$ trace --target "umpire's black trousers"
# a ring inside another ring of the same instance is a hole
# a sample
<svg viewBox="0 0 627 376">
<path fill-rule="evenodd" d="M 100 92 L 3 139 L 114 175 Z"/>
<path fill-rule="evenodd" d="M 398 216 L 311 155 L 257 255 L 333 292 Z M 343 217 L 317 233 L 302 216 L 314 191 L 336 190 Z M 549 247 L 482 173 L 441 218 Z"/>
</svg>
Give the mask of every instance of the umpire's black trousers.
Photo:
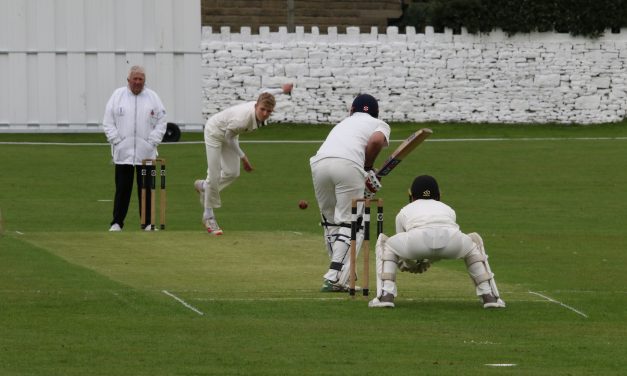
<svg viewBox="0 0 627 376">
<path fill-rule="evenodd" d="M 116 189 L 114 198 L 113 215 L 113 219 L 111 225 L 117 223 L 120 227 L 124 228 L 124 221 L 127 215 L 132 193 L 134 175 L 137 182 L 137 191 L 139 214 L 141 219 L 141 196 L 142 180 L 141 173 L 142 165 L 135 166 L 131 165 L 121 165 L 115 164 L 115 185 Z M 146 166 L 147 172 L 145 181 L 147 186 L 146 193 L 146 223 L 151 223 L 151 200 L 150 177 L 154 166 Z"/>
</svg>

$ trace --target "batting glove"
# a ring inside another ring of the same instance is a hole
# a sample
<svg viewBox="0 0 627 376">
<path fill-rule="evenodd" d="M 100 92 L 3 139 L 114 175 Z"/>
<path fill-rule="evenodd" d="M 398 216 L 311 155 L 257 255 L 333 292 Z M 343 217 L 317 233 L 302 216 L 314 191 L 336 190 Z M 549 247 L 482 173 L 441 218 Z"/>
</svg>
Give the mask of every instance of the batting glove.
<svg viewBox="0 0 627 376">
<path fill-rule="evenodd" d="M 382 185 L 374 170 L 370 170 L 367 174 L 365 182 L 366 190 L 367 191 L 371 192 L 373 197 L 376 192 L 382 188 Z"/>
</svg>

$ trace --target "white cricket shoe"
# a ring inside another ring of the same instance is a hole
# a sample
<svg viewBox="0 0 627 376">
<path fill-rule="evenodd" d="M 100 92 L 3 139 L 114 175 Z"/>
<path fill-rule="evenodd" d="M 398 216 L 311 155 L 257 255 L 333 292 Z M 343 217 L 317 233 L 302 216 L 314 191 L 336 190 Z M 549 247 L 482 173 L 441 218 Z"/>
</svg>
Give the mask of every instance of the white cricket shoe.
<svg viewBox="0 0 627 376">
<path fill-rule="evenodd" d="M 122 229 L 119 224 L 115 223 L 110 227 L 109 232 L 121 232 L 122 230 Z"/>
<path fill-rule="evenodd" d="M 209 218 L 203 218 L 203 224 L 205 227 L 207 232 L 210 234 L 218 236 L 223 234 L 222 230 L 217 223 L 216 219 L 213 217 Z"/>
<path fill-rule="evenodd" d="M 394 300 L 394 295 L 392 294 L 384 294 L 380 297 L 378 297 L 373 299 L 368 303 L 368 307 L 373 308 L 393 308 L 395 307 Z"/>
<path fill-rule="evenodd" d="M 154 230 L 150 224 L 148 224 L 144 229 L 144 231 L 148 231 L 148 232 L 153 231 L 157 231 L 159 230 L 155 225 Z"/>
<path fill-rule="evenodd" d="M 480 296 L 483 303 L 483 308 L 505 308 L 506 306 L 505 302 L 502 299 L 495 297 L 491 294 L 485 294 Z"/>
<path fill-rule="evenodd" d="M 205 181 L 203 180 L 195 180 L 194 185 L 194 187 L 196 191 L 199 195 L 199 200 L 202 206 L 204 207 L 204 201 L 205 197 L 204 192 Z"/>
</svg>

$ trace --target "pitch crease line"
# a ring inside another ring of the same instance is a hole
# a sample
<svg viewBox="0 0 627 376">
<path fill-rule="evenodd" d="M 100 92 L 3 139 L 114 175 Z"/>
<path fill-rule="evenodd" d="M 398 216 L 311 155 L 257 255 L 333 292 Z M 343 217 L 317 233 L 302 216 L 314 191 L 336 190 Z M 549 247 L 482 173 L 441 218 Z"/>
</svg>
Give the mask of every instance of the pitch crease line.
<svg viewBox="0 0 627 376">
<path fill-rule="evenodd" d="M 171 297 L 176 300 L 187 308 L 191 310 L 200 315 L 204 315 L 205 314 L 201 311 L 197 309 L 183 300 L 175 295 L 171 293 L 166 290 L 162 290 L 163 293 Z"/>
<path fill-rule="evenodd" d="M 551 298 L 542 294 L 533 291 L 529 291 L 530 294 L 533 294 L 541 297 L 553 303 L 559 304 L 559 305 L 572 311 L 584 317 L 584 318 L 588 318 L 588 315 L 570 306 Z"/>
</svg>

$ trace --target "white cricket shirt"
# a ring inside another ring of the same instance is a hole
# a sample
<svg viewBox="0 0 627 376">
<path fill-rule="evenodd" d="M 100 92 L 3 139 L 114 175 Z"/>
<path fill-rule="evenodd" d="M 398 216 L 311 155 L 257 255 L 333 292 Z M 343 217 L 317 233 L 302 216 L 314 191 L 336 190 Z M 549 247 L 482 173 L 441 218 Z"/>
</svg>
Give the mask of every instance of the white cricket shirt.
<svg viewBox="0 0 627 376">
<path fill-rule="evenodd" d="M 326 139 L 317 152 L 310 160 L 310 164 L 325 158 L 340 158 L 347 159 L 363 167 L 365 159 L 365 149 L 368 142 L 373 133 L 379 131 L 385 135 L 386 143 L 389 143 L 389 139 L 391 130 L 389 125 L 383 121 L 373 117 L 366 113 L 356 112 L 339 123 L 332 129 Z"/>
<path fill-rule="evenodd" d="M 445 227 L 459 229 L 459 225 L 456 222 L 456 213 L 451 207 L 437 200 L 421 200 L 416 200 L 402 208 L 396 217 L 396 233 L 405 232 L 415 228 L 436 227 Z"/>
</svg>

